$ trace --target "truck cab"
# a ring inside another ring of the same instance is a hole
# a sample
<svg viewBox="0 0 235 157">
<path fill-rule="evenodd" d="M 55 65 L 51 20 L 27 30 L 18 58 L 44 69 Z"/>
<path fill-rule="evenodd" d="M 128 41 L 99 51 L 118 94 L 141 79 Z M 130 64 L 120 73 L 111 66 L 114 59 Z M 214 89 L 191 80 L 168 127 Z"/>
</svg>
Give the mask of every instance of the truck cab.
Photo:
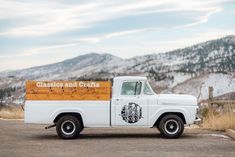
<svg viewBox="0 0 235 157">
<path fill-rule="evenodd" d="M 147 78 L 143 77 L 132 77 L 129 76 L 125 77 L 118 77 L 114 78 L 112 90 L 112 97 L 111 101 L 112 111 L 112 120 L 111 124 L 114 126 L 148 126 L 149 124 L 149 100 L 153 99 L 158 97 L 153 91 L 147 81 Z"/>
<path fill-rule="evenodd" d="M 119 77 L 114 77 L 112 85 L 110 81 L 104 82 L 95 81 L 81 82 L 68 82 L 74 85 L 71 89 L 62 82 L 59 87 L 50 87 L 50 83 L 47 87 L 51 89 L 37 87 L 37 81 L 32 82 L 28 87 L 35 86 L 35 88 L 27 90 L 27 83 L 26 86 L 25 123 L 52 124 L 52 126 L 56 126 L 57 133 L 59 137 L 67 139 L 70 138 L 76 138 L 83 129 L 87 127 L 143 127 L 158 128 L 160 132 L 164 137 L 171 138 L 177 138 L 183 133 L 184 125 L 193 124 L 196 118 L 197 100 L 194 96 L 188 95 L 166 94 L 156 94 L 152 89 L 146 77 L 132 76 L 123 76 Z M 62 88 L 64 89 L 57 92 L 57 90 Z M 53 85 L 58 83 L 51 82 L 51 83 Z M 97 86 L 88 86 L 93 84 Z M 42 93 L 46 95 L 41 97 Z M 62 98 L 59 96 L 63 95 Z"/>
</svg>

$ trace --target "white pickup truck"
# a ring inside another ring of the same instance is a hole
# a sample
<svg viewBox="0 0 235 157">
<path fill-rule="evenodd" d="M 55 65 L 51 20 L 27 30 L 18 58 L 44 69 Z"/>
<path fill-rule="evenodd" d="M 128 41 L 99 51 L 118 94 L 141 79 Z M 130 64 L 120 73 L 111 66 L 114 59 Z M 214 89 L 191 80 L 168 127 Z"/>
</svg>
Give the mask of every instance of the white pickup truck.
<svg viewBox="0 0 235 157">
<path fill-rule="evenodd" d="M 56 126 L 56 130 L 59 137 L 66 139 L 76 138 L 84 128 L 97 127 L 143 127 L 158 128 L 160 132 L 164 137 L 171 138 L 177 138 L 184 132 L 184 125 L 188 125 L 193 124 L 196 120 L 197 104 L 197 100 L 194 96 L 188 95 L 164 94 L 155 94 L 148 82 L 146 77 L 128 76 L 123 76 L 121 77 L 115 77 L 112 84 L 110 81 L 26 81 L 26 88 L 25 117 L 25 123 L 44 124 L 49 124 L 49 127 Z"/>
</svg>

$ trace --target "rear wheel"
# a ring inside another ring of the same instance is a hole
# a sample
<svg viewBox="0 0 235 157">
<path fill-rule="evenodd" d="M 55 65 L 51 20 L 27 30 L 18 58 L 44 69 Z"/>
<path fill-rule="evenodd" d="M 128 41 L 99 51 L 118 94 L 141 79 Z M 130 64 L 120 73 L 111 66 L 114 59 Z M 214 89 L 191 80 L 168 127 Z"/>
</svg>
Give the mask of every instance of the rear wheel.
<svg viewBox="0 0 235 157">
<path fill-rule="evenodd" d="M 70 115 L 66 115 L 62 117 L 57 121 L 56 126 L 57 135 L 61 138 L 66 139 L 73 139 L 77 137 L 81 131 L 82 130 L 82 126 L 80 121 L 75 117 Z"/>
<path fill-rule="evenodd" d="M 178 138 L 183 133 L 184 129 L 184 125 L 183 121 L 179 116 L 175 115 L 168 115 L 164 116 L 161 120 L 159 124 L 159 130 L 164 137 L 169 138 Z"/>
</svg>

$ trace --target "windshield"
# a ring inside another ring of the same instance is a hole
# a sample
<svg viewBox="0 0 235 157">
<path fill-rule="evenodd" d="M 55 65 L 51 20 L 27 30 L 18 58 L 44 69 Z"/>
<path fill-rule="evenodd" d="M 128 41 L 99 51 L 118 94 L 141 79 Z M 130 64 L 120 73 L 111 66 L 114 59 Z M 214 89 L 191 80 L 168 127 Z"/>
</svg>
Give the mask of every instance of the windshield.
<svg viewBox="0 0 235 157">
<path fill-rule="evenodd" d="M 143 91 L 145 95 L 154 95 L 154 93 L 152 89 L 148 83 L 149 82 L 145 82 L 144 89 Z"/>
</svg>

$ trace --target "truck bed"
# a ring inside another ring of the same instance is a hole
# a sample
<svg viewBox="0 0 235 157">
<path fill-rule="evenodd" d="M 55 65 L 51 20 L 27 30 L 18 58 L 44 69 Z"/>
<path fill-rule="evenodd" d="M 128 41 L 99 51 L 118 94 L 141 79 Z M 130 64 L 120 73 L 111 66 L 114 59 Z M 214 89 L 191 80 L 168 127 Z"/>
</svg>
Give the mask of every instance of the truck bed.
<svg viewBox="0 0 235 157">
<path fill-rule="evenodd" d="M 111 82 L 107 81 L 26 81 L 26 88 L 25 119 L 25 123 L 52 124 L 56 116 L 61 113 L 68 112 L 76 112 L 83 113 L 84 119 L 84 124 L 87 127 L 101 127 L 110 125 L 110 106 Z M 83 111 L 76 111 L 81 109 Z"/>
<path fill-rule="evenodd" d="M 109 81 L 27 81 L 26 84 L 26 100 L 98 100 L 96 101 L 103 100 L 110 100 L 111 88 L 111 82 Z"/>
</svg>

